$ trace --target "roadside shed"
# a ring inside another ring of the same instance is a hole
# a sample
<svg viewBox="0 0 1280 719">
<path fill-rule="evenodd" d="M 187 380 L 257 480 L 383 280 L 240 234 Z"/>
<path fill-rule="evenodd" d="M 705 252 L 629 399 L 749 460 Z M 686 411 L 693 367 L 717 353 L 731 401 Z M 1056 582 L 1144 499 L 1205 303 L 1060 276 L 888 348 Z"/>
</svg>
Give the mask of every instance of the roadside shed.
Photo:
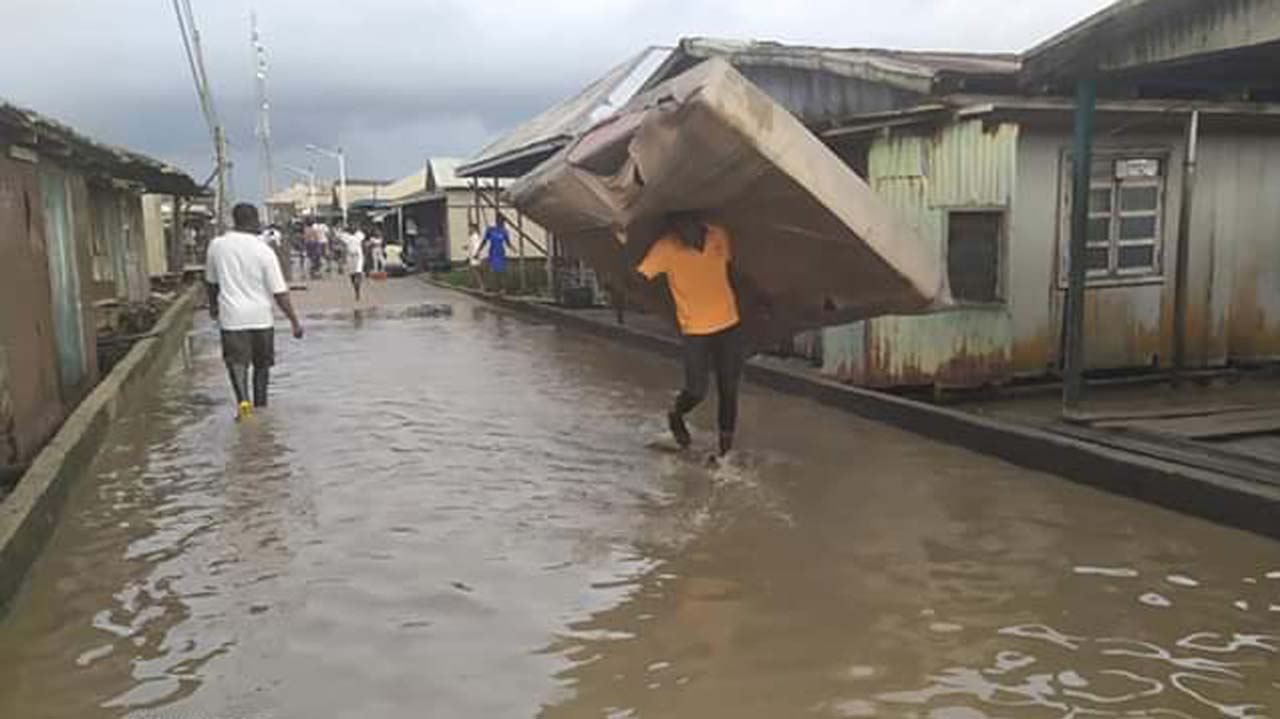
<svg viewBox="0 0 1280 719">
<path fill-rule="evenodd" d="M 150 286 L 141 197 L 144 191 L 191 197 L 203 192 L 188 175 L 143 155 L 96 142 L 53 120 L 26 109 L 0 103 L 0 244 L 4 258 L 0 273 L 0 474 L 11 474 L 32 456 L 98 379 L 97 330 L 107 304 L 148 299 Z"/>
<path fill-rule="evenodd" d="M 462 264 L 467 261 L 466 244 L 471 223 L 476 223 L 482 231 L 492 218 L 493 205 L 479 206 L 472 181 L 458 174 L 463 161 L 457 158 L 437 157 L 427 159 L 422 169 L 383 188 L 384 196 L 402 236 L 414 238 L 436 265 Z M 513 242 L 521 244 L 515 228 L 516 222 L 526 238 L 521 255 L 526 258 L 539 258 L 543 256 L 541 249 L 546 246 L 546 232 L 535 224 L 524 219 L 501 193 L 508 183 L 498 179 L 500 210 L 512 225 Z"/>
</svg>

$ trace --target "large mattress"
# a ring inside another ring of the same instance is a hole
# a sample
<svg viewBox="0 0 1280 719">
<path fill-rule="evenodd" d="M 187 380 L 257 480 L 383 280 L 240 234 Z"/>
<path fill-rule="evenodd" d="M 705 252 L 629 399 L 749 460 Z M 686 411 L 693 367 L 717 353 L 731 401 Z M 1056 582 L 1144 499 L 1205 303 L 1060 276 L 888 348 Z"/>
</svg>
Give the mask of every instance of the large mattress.
<svg viewBox="0 0 1280 719">
<path fill-rule="evenodd" d="M 661 284 L 642 289 L 626 280 L 657 236 L 662 216 L 674 210 L 699 210 L 732 234 L 735 270 L 745 279 L 738 289 L 745 329 L 757 348 L 801 331 L 880 315 L 918 313 L 940 304 L 943 282 L 939 254 L 888 208 L 853 171 L 792 115 L 724 61 L 713 58 L 637 97 L 617 114 L 593 128 L 509 190 L 515 205 L 553 233 L 568 255 L 582 259 L 595 269 L 606 286 L 658 311 L 668 311 Z"/>
</svg>

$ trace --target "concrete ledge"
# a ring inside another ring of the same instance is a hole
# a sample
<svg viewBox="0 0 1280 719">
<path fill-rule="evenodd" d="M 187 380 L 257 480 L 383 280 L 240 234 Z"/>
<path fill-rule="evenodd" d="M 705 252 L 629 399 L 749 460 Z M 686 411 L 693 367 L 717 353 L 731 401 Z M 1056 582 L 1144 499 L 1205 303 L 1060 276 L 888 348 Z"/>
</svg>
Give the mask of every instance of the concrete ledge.
<svg viewBox="0 0 1280 719">
<path fill-rule="evenodd" d="M 1033 427 L 993 419 L 828 380 L 798 370 L 753 360 L 747 364 L 746 379 L 771 389 L 806 398 L 945 443 L 956 445 L 1031 469 L 1225 525 L 1280 539 L 1280 488 L 1049 432 Z M 674 357 L 681 353 L 677 339 L 576 315 L 572 311 L 538 303 L 490 295 L 431 281 L 436 286 L 461 292 L 524 315 Z"/>
<path fill-rule="evenodd" d="M 86 469 L 98 451 L 113 419 L 150 393 L 156 379 L 185 341 L 199 287 L 191 286 L 165 311 L 153 331 L 154 336 L 139 340 L 111 371 L 75 409 L 52 439 L 36 457 L 11 493 L 0 504 L 0 614 L 19 589 L 24 577 L 56 525 L 62 503 L 72 482 Z"/>
</svg>

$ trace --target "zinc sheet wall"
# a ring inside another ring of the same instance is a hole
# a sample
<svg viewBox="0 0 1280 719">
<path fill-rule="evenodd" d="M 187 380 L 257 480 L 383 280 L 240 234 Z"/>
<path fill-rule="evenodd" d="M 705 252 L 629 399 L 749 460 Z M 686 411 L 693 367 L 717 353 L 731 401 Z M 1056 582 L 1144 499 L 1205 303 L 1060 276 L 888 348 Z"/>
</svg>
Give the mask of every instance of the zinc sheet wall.
<svg viewBox="0 0 1280 719">
<path fill-rule="evenodd" d="M 1013 366 L 1019 376 L 1042 376 L 1059 368 L 1065 291 L 1063 255 L 1068 247 L 1069 226 L 1062 208 L 1066 182 L 1064 164 L 1071 141 L 1069 125 L 1051 128 L 1024 127 L 1018 151 L 1019 206 L 1012 227 L 1010 308 L 1013 320 Z M 1183 143 L 1178 133 L 1141 131 L 1139 127 L 1117 128 L 1100 124 L 1095 146 L 1095 151 L 1127 150 L 1162 153 L 1166 158 L 1159 276 L 1112 284 L 1090 283 L 1085 294 L 1085 366 L 1092 369 L 1122 369 L 1167 365 L 1172 353 L 1173 272 L 1180 207 Z M 1193 257 L 1189 280 L 1192 287 L 1207 287 L 1204 264 Z M 1191 324 L 1200 325 L 1211 310 L 1193 301 Z M 1201 344 L 1193 342 L 1189 349 L 1189 360 L 1200 365 L 1206 360 Z"/>
<path fill-rule="evenodd" d="M 850 117 L 861 114 L 886 111 L 916 105 L 923 101 L 924 96 L 881 83 L 876 83 L 815 70 L 762 65 L 743 65 L 736 67 L 740 72 L 803 122 L 807 124 Z"/>
<path fill-rule="evenodd" d="M 58 353 L 55 337 L 49 265 L 39 169 L 36 165 L 13 160 L 0 151 L 0 255 L 5 259 L 0 264 L 0 465 L 17 465 L 29 459 L 57 428 L 64 415 L 59 376 Z"/>
<path fill-rule="evenodd" d="M 1188 270 L 1187 360 L 1193 368 L 1280 360 L 1280 134 L 1234 129 L 1206 121 L 1200 140 L 1196 189 L 1192 208 Z M 1064 152 L 1070 143 L 1069 128 L 1024 129 L 1019 151 L 1020 208 L 1015 222 L 1014 283 L 1015 370 L 1021 374 L 1041 374 L 1058 360 L 1063 308 L 1060 255 L 1066 248 L 1066 224 L 1061 212 Z M 1179 132 L 1116 131 L 1104 125 L 1099 131 L 1099 150 L 1119 148 L 1165 151 L 1168 158 L 1165 185 L 1160 275 L 1147 281 L 1109 286 L 1090 286 L 1086 293 L 1086 361 L 1090 368 L 1168 367 L 1172 356 L 1173 335 L 1174 275 L 1182 186 L 1184 139 Z"/>
<path fill-rule="evenodd" d="M 1007 304 L 956 307 L 926 316 L 886 317 L 823 330 L 823 366 L 826 373 L 855 384 L 882 387 L 913 385 L 977 386 L 1005 381 L 1009 376 L 1012 327 Z M 880 196 L 946 260 L 947 213 L 954 209 L 1006 210 L 1006 226 L 1012 226 L 1018 129 L 1013 123 L 986 126 L 980 120 L 953 125 L 928 134 L 899 134 L 874 140 L 868 156 L 868 180 Z M 1007 260 L 1003 285 L 1008 289 Z"/>
<path fill-rule="evenodd" d="M 167 244 L 162 207 L 167 198 L 162 195 L 148 194 L 142 196 L 142 231 L 146 253 L 145 258 L 146 275 L 154 278 L 168 273 Z"/>
<path fill-rule="evenodd" d="M 1197 350 L 1196 356 L 1217 364 L 1224 360 L 1242 363 L 1280 360 L 1280 136 L 1260 133 L 1216 134 L 1211 130 L 1202 140 L 1192 221 L 1191 268 L 1196 281 L 1192 283 L 1189 307 L 1206 309 L 1189 313 L 1189 345 Z"/>
</svg>

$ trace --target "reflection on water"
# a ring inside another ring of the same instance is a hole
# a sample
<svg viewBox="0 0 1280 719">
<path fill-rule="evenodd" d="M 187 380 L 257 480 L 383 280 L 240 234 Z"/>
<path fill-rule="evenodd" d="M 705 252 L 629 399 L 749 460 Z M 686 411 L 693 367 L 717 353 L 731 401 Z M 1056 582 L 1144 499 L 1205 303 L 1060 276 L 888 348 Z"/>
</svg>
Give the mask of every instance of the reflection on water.
<svg viewBox="0 0 1280 719">
<path fill-rule="evenodd" d="M 0 717 L 47 717 L 914 717 L 925 719 L 1020 717 L 1275 717 L 1280 710 L 1280 545 L 1024 471 L 803 402 L 752 389 L 744 397 L 743 453 L 719 468 L 657 449 L 676 367 L 650 357 L 511 317 L 410 283 L 378 285 L 385 307 L 333 310 L 312 302 L 307 342 L 281 341 L 274 406 L 246 425 L 233 424 L 213 336 L 203 325 L 151 405 L 117 422 L 107 448 L 69 498 L 64 520 L 0 631 Z M 694 424 L 710 443 L 710 408 Z"/>
</svg>

